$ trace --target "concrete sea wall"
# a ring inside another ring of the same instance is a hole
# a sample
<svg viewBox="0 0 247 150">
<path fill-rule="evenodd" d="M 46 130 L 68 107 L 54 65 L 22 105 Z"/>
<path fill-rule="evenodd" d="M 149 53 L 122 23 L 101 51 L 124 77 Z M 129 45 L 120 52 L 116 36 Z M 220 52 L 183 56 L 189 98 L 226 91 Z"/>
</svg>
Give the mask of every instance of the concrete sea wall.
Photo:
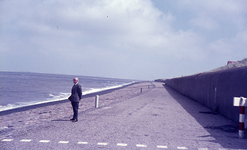
<svg viewBox="0 0 247 150">
<path fill-rule="evenodd" d="M 237 122 L 239 121 L 239 107 L 233 106 L 233 97 L 241 97 L 239 96 L 247 97 L 247 66 L 243 67 L 231 69 L 215 72 L 202 73 L 189 76 L 182 77 L 163 80 L 163 81 L 167 85 L 184 95 L 196 101 L 229 118 Z M 246 110 L 247 113 L 247 107 Z"/>
</svg>

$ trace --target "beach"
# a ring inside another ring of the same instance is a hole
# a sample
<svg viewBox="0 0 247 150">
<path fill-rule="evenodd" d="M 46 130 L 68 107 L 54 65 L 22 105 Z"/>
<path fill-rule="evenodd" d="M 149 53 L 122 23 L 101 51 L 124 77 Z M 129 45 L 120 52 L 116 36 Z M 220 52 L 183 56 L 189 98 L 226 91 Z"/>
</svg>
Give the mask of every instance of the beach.
<svg viewBox="0 0 247 150">
<path fill-rule="evenodd" d="M 26 106 L 37 105 L 44 103 L 48 103 L 63 100 L 68 98 L 70 94 L 73 84 L 72 80 L 74 77 L 73 75 L 53 74 L 38 73 L 20 72 L 8 72 L 0 71 L 0 111 L 11 110 L 17 108 L 22 108 Z M 100 91 L 104 91 L 110 89 L 116 88 L 127 85 L 138 81 L 134 80 L 123 79 L 111 78 L 98 77 L 84 76 L 77 76 L 79 79 L 82 86 L 83 95 L 87 95 L 91 93 L 95 93 Z M 15 83 L 14 88 L 13 85 L 8 83 Z"/>
<path fill-rule="evenodd" d="M 99 95 L 99 108 L 95 108 L 95 95 L 89 95 L 83 99 L 80 105 L 78 122 L 71 122 L 72 114 L 72 109 L 69 101 L 37 107 L 24 109 L 0 116 L 1 120 L 1 126 L 0 149 L 4 150 L 29 149 L 37 150 L 50 149 L 62 149 L 66 150 L 71 149 L 136 149 L 144 148 L 149 149 L 158 149 L 162 148 L 169 149 L 224 149 L 228 150 L 237 149 L 247 149 L 246 136 L 242 139 L 238 137 L 238 123 L 235 122 L 219 114 L 191 99 L 175 91 L 161 82 L 138 82 L 133 84 L 116 89 L 95 93 Z"/>
<path fill-rule="evenodd" d="M 49 126 L 49 123 L 55 120 L 68 120 L 72 118 L 73 113 L 71 105 L 69 100 L 63 100 L 65 101 L 56 102 L 55 104 L 51 103 L 46 104 L 29 106 L 28 108 L 19 108 L 12 111 L 8 111 L 8 113 L 4 112 L 0 112 L 0 139 L 6 138 L 12 138 L 21 134 L 24 134 L 30 130 L 38 130 L 45 127 Z M 138 82 L 124 87 L 101 92 L 92 94 L 86 95 L 79 104 L 79 121 L 80 119 L 80 115 L 88 111 L 92 111 L 96 109 L 95 106 L 95 95 L 99 94 L 99 108 L 103 107 L 107 107 L 109 105 L 120 102 L 133 97 L 137 96 L 141 94 L 141 88 L 143 94 L 155 87 L 151 82 Z"/>
</svg>

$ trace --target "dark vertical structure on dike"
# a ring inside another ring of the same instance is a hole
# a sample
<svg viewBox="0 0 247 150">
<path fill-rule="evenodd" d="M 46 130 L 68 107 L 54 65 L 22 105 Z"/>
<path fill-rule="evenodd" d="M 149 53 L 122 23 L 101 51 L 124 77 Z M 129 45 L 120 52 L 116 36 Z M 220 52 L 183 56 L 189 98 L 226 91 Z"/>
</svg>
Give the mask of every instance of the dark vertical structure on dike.
<svg viewBox="0 0 247 150">
<path fill-rule="evenodd" d="M 239 121 L 239 107 L 233 107 L 233 97 L 247 97 L 247 66 L 242 67 L 231 69 L 214 72 L 199 73 L 194 75 L 177 78 L 167 79 L 164 82 L 169 86 L 175 90 L 188 97 L 195 100 L 204 105 L 237 122 Z"/>
</svg>

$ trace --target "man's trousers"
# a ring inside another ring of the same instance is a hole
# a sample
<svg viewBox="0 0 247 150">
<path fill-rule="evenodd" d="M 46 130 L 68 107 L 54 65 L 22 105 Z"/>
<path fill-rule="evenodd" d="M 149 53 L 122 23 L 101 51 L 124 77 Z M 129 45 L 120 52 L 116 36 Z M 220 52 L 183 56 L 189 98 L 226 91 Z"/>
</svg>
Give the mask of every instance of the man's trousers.
<svg viewBox="0 0 247 150">
<path fill-rule="evenodd" d="M 79 106 L 79 102 L 71 102 L 71 106 L 72 104 L 74 114 L 72 119 L 75 120 L 75 119 L 78 120 L 78 112 Z"/>
</svg>

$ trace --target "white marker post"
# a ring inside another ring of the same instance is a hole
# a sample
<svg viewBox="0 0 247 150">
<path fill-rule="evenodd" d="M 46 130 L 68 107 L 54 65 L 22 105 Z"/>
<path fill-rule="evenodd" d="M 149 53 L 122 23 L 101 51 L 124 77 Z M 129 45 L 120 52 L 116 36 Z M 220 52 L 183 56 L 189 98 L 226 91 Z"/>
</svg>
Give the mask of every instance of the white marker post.
<svg viewBox="0 0 247 150">
<path fill-rule="evenodd" d="M 95 108 L 98 108 L 99 96 L 100 95 L 96 95 L 95 100 Z"/>
<path fill-rule="evenodd" d="M 239 137 L 242 138 L 244 137 L 244 129 L 245 113 L 245 106 L 247 106 L 247 98 L 241 97 L 234 97 L 233 101 L 233 105 L 236 106 L 240 106 L 239 122 Z"/>
</svg>

